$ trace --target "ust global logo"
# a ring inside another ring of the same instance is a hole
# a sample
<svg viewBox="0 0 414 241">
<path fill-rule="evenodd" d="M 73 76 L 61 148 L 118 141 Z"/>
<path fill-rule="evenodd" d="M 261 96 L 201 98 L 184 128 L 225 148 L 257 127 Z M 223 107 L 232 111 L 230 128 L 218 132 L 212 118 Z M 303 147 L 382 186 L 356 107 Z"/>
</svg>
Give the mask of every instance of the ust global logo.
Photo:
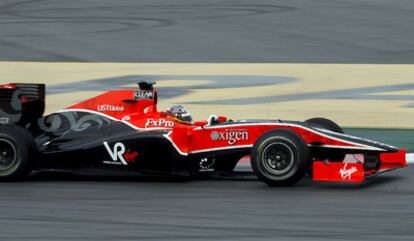
<svg viewBox="0 0 414 241">
<path fill-rule="evenodd" d="M 97 110 L 100 112 L 105 112 L 109 111 L 116 112 L 124 111 L 124 106 L 118 106 L 106 104 L 107 105 L 99 105 L 97 106 Z"/>
<path fill-rule="evenodd" d="M 113 161 L 106 161 L 108 160 L 103 161 L 104 164 L 123 165 L 133 164 L 135 161 L 135 159 L 138 155 L 137 151 L 132 153 L 130 149 L 126 150 L 124 143 L 118 142 L 111 148 L 108 142 L 103 142 L 104 145 L 108 153 L 112 160 Z"/>
<path fill-rule="evenodd" d="M 215 131 L 211 132 L 210 136 L 213 141 L 226 141 L 231 145 L 235 144 L 239 141 L 242 141 L 249 140 L 249 134 L 247 130 L 233 129 L 227 129 L 224 131 Z"/>
</svg>

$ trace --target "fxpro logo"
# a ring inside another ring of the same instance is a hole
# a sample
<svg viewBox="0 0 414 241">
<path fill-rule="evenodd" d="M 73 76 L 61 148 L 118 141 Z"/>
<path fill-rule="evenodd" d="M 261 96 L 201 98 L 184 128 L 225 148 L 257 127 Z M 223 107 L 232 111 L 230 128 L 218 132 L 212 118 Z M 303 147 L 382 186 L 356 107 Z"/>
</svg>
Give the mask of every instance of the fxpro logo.
<svg viewBox="0 0 414 241">
<path fill-rule="evenodd" d="M 104 164 L 125 165 L 131 164 L 135 162 L 135 158 L 138 156 L 138 152 L 131 152 L 130 149 L 126 150 L 125 146 L 122 142 L 118 142 L 111 148 L 108 143 L 109 142 L 103 142 L 104 145 L 106 149 L 112 160 L 113 161 L 103 161 Z"/>
<path fill-rule="evenodd" d="M 153 119 L 148 119 L 145 126 L 146 128 L 157 127 L 163 127 L 170 128 L 174 127 L 174 122 L 166 120 L 167 119 L 157 119 L 159 120 Z"/>
<path fill-rule="evenodd" d="M 227 129 L 224 131 L 213 131 L 210 136 L 213 141 L 226 141 L 229 143 L 228 144 L 232 145 L 238 142 L 238 141 L 242 141 L 249 140 L 249 134 L 247 130 L 239 129 Z"/>
</svg>

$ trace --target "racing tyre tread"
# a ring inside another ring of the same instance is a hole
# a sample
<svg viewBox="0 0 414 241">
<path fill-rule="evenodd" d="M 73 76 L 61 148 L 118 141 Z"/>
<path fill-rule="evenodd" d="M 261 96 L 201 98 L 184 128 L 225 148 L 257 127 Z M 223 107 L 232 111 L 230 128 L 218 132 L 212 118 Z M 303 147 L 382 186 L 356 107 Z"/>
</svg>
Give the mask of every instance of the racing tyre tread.
<svg viewBox="0 0 414 241">
<path fill-rule="evenodd" d="M 319 127 L 335 132 L 340 133 L 344 133 L 343 129 L 336 123 L 331 120 L 324 118 L 316 117 L 318 118 L 312 118 L 305 121 L 305 123 L 318 126 Z"/>
<path fill-rule="evenodd" d="M 255 143 L 252 149 L 251 156 L 251 166 L 258 178 L 270 186 L 277 186 L 281 187 L 294 185 L 302 179 L 306 173 L 306 171 L 310 157 L 309 149 L 302 137 L 292 130 L 282 129 L 280 130 L 272 130 L 262 135 Z M 279 145 L 287 147 L 289 149 L 292 156 L 291 158 L 292 166 L 286 170 L 286 173 L 276 174 L 271 172 L 266 166 L 265 152 L 271 145 Z"/>
<path fill-rule="evenodd" d="M 310 125 L 322 128 L 327 129 L 327 130 L 339 133 L 344 133 L 343 129 L 336 123 L 333 121 L 325 118 L 317 117 L 316 118 L 312 118 L 305 121 L 305 123 L 310 124 Z M 322 155 L 324 154 L 317 154 L 316 160 L 317 159 L 330 159 L 338 161 L 341 161 L 345 159 L 345 154 L 341 153 L 336 153 L 338 154 L 333 153 L 335 154 Z M 307 174 L 311 176 L 313 176 L 313 172 L 312 163 L 311 161 L 307 169 Z"/>
<path fill-rule="evenodd" d="M 14 157 L 10 167 L 6 167 L 6 169 L 0 171 L 0 181 L 4 182 L 11 181 L 21 181 L 25 179 L 31 171 L 33 167 L 31 160 L 35 160 L 37 154 L 35 141 L 31 134 L 26 129 L 16 125 L 0 125 L 0 141 L 5 145 L 10 147 L 9 150 L 12 150 Z"/>
</svg>

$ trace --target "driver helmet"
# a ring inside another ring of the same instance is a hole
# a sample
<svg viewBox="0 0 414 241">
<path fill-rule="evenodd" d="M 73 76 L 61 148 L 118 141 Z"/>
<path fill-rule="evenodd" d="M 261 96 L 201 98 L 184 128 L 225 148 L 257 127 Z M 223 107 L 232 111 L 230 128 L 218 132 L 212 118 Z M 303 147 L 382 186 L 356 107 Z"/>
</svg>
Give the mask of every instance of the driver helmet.
<svg viewBox="0 0 414 241">
<path fill-rule="evenodd" d="M 166 109 L 166 112 L 173 116 L 177 119 L 183 122 L 192 124 L 193 121 L 191 113 L 183 106 L 181 105 L 175 105 Z"/>
</svg>

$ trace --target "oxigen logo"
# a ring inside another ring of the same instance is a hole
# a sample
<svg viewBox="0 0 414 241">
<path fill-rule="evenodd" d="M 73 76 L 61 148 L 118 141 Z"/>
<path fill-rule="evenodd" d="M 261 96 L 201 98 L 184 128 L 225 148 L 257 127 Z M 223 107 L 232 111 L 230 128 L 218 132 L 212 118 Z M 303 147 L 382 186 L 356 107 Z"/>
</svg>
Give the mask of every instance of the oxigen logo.
<svg viewBox="0 0 414 241">
<path fill-rule="evenodd" d="M 215 131 L 211 132 L 210 137 L 213 141 L 221 141 L 223 140 L 228 142 L 228 144 L 232 145 L 238 142 L 238 141 L 242 141 L 249 140 L 249 134 L 247 130 L 233 129 L 227 129 L 224 131 Z"/>
</svg>

